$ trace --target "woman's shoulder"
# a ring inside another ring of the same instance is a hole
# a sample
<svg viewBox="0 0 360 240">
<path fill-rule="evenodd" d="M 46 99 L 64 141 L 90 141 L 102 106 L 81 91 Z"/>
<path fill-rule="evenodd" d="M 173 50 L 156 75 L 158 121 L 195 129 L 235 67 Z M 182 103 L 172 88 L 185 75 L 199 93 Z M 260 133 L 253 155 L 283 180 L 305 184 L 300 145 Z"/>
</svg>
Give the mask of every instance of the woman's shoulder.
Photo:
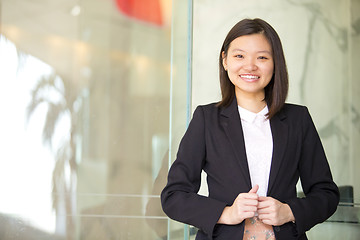
<svg viewBox="0 0 360 240">
<path fill-rule="evenodd" d="M 299 120 L 305 118 L 303 117 L 308 118 L 310 115 L 308 108 L 304 105 L 289 103 L 285 103 L 283 107 L 279 113 L 280 116 L 284 116 L 290 118 L 298 119 Z"/>
<path fill-rule="evenodd" d="M 281 111 L 285 113 L 297 113 L 307 111 L 307 107 L 303 105 L 291 103 L 285 103 Z"/>
<path fill-rule="evenodd" d="M 221 111 L 221 107 L 219 107 L 217 102 L 215 102 L 211 103 L 198 105 L 197 106 L 194 110 L 193 114 L 193 118 L 199 119 L 203 119 L 208 122 L 218 118 L 218 115 L 219 117 Z"/>
<path fill-rule="evenodd" d="M 217 110 L 219 110 L 218 103 L 219 102 L 215 102 L 211 103 L 198 105 L 196 106 L 195 110 L 196 112 L 199 108 L 200 109 L 205 112 L 219 111 Z"/>
</svg>

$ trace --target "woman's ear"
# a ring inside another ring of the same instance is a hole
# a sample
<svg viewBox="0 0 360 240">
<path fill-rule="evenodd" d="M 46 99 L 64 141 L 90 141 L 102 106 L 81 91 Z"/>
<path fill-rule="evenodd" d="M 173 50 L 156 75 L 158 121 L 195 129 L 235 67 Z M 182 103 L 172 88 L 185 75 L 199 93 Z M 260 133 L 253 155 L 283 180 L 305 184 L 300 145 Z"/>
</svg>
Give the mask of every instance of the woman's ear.
<svg viewBox="0 0 360 240">
<path fill-rule="evenodd" d="M 225 52 L 223 50 L 222 55 L 222 63 L 225 70 L 226 72 L 227 70 L 227 64 Z"/>
</svg>

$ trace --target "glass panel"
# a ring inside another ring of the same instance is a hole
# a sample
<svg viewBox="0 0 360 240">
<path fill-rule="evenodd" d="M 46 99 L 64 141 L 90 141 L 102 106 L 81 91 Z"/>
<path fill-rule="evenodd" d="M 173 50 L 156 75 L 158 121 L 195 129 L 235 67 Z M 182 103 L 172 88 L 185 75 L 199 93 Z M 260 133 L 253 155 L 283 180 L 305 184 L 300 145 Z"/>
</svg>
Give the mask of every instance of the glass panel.
<svg viewBox="0 0 360 240">
<path fill-rule="evenodd" d="M 170 139 L 169 158 L 168 167 L 175 159 L 180 141 L 185 132 L 190 119 L 191 109 L 191 68 L 192 34 L 192 0 L 173 0 L 173 13 L 172 36 L 172 70 L 170 90 L 171 95 L 170 100 Z M 170 220 L 169 221 L 169 239 L 189 239 L 190 231 L 189 226 Z M 166 179 L 167 175 L 167 171 L 164 177 Z"/>
<path fill-rule="evenodd" d="M 198 105 L 221 100 L 218 77 L 218 58 L 221 45 L 227 33 L 234 24 L 244 18 L 251 18 L 260 17 L 269 22 L 278 32 L 282 41 L 287 61 L 290 79 L 290 88 L 288 102 L 302 104 L 308 106 L 323 142 L 335 181 L 341 188 L 342 192 L 340 205 L 334 216 L 325 223 L 317 226 L 308 233 L 310 239 L 357 239 L 360 234 L 359 214 L 360 192 L 360 176 L 357 172 L 360 168 L 360 118 L 360 86 L 357 76 L 359 76 L 360 37 L 360 4 L 360 0 L 332 1 L 307 0 L 303 1 L 283 0 L 269 1 L 263 0 L 259 1 L 233 0 L 226 1 L 194 0 L 193 52 L 192 110 Z"/>
<path fill-rule="evenodd" d="M 0 140 L 3 146 L 0 151 L 0 239 L 183 239 L 185 234 L 183 224 L 170 222 L 161 209 L 159 194 L 165 184 L 168 167 L 173 155 L 171 146 L 175 146 L 186 127 L 188 104 L 188 53 L 182 51 L 190 45 L 187 40 L 189 4 L 185 1 L 177 1 L 161 0 L 138 1 L 134 0 L 65 0 L 61 1 L 49 0 L 28 1 L 16 0 L 1 0 L 0 77 L 0 100 L 2 115 Z M 169 105 L 170 99 L 172 103 L 171 116 Z"/>
</svg>

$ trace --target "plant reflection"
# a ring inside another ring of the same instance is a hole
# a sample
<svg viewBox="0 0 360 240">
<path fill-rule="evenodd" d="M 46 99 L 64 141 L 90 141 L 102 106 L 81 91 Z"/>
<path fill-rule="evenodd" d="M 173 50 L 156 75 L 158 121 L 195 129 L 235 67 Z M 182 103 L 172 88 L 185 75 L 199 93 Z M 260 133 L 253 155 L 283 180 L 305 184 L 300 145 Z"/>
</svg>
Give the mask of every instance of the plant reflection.
<svg viewBox="0 0 360 240">
<path fill-rule="evenodd" d="M 32 98 L 27 110 L 27 120 L 28 122 L 37 108 L 43 105 L 47 105 L 47 113 L 42 136 L 44 145 L 48 146 L 54 153 L 56 162 L 54 167 L 52 180 L 53 192 L 53 208 L 56 213 L 56 232 L 62 234 L 66 235 L 66 239 L 71 239 L 75 228 L 76 194 L 73 194 L 76 190 L 77 170 L 75 141 L 77 132 L 77 121 L 81 104 L 81 100 L 80 93 L 81 89 L 76 87 L 70 80 L 64 80 L 54 73 L 47 76 L 43 76 L 38 82 L 32 91 Z M 69 126 L 64 132 L 64 122 L 68 122 Z"/>
</svg>

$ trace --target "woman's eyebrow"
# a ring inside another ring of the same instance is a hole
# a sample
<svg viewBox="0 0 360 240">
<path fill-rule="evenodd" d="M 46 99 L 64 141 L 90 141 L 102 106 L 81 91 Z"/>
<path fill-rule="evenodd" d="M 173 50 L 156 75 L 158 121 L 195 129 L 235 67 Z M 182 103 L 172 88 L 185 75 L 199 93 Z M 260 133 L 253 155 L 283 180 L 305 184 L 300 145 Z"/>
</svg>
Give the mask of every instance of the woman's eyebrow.
<svg viewBox="0 0 360 240">
<path fill-rule="evenodd" d="M 259 50 L 261 51 L 257 51 L 257 53 L 266 53 L 271 55 L 272 54 L 271 51 L 267 50 Z M 239 52 L 237 51 L 241 52 L 245 52 L 247 51 L 237 48 L 234 49 L 230 52 Z"/>
<path fill-rule="evenodd" d="M 258 51 L 258 53 L 266 53 L 271 55 L 272 54 L 271 51 L 265 50 L 260 50 L 262 51 Z"/>
<path fill-rule="evenodd" d="M 237 48 L 233 49 L 232 52 L 234 52 L 238 51 L 245 52 L 244 50 Z"/>
</svg>

